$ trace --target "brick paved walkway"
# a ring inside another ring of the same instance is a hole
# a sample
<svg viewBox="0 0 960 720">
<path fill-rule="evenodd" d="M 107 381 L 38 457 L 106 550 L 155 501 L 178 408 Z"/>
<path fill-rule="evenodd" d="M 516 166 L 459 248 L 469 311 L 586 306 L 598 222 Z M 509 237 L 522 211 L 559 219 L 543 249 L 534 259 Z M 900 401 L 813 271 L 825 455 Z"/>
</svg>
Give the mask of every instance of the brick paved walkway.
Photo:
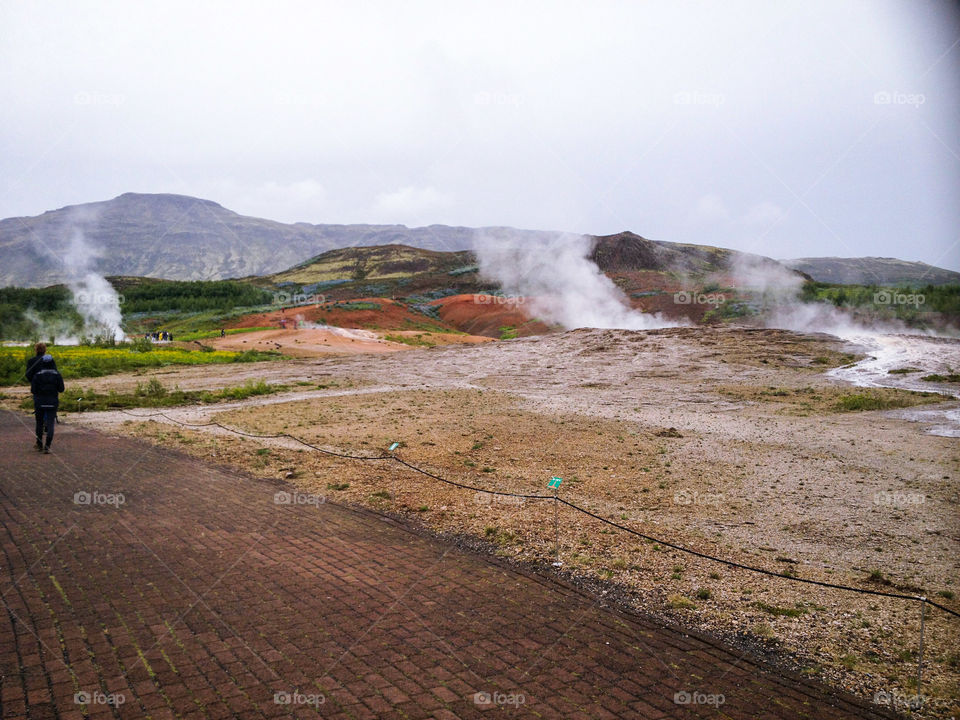
<svg viewBox="0 0 960 720">
<path fill-rule="evenodd" d="M 496 716 L 597 719 L 619 717 L 843 718 L 874 717 L 865 707 L 825 693 L 822 689 L 757 668 L 736 653 L 638 618 L 599 608 L 593 599 L 550 579 L 520 573 L 369 514 L 331 505 L 277 505 L 277 485 L 206 466 L 178 453 L 60 425 L 52 456 L 39 455 L 31 447 L 32 419 L 0 411 L 0 593 L 4 605 L 0 628 L 0 706 L 3 718 L 257 718 L 292 717 L 359 718 L 466 718 Z M 725 699 L 722 705 L 674 703 L 677 692 L 699 693 L 698 700 Z M 494 703 L 476 704 L 475 693 L 488 693 Z"/>
</svg>

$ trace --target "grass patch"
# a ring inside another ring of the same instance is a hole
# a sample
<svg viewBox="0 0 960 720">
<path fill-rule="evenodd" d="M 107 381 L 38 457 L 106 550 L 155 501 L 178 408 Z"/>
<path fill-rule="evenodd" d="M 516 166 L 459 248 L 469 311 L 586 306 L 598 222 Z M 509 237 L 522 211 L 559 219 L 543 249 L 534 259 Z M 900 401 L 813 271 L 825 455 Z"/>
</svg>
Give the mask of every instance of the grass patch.
<svg viewBox="0 0 960 720">
<path fill-rule="evenodd" d="M 674 609 L 696 609 L 696 604 L 691 599 L 678 594 L 668 596 L 668 606 Z"/>
<path fill-rule="evenodd" d="M 66 380 L 87 377 L 96 377 L 148 368 L 164 367 L 171 365 L 196 365 L 273 360 L 283 357 L 277 353 L 266 353 L 252 350 L 243 352 L 190 350 L 166 348 L 161 349 L 155 348 L 148 352 L 137 351 L 133 344 L 122 344 L 114 347 L 70 346 L 53 346 L 47 350 L 55 357 L 58 370 Z M 27 359 L 32 353 L 32 349 L 21 347 L 0 347 L 0 385 L 27 384 L 24 375 Z"/>
<path fill-rule="evenodd" d="M 412 336 L 389 334 L 384 335 L 383 339 L 390 342 L 394 342 L 416 347 L 434 347 L 437 343 L 423 334 L 419 334 Z"/>
<path fill-rule="evenodd" d="M 187 342 L 204 339 L 217 338 L 221 336 L 220 329 L 212 330 L 189 332 L 182 335 L 175 334 L 175 340 L 180 341 Z M 227 328 L 224 334 L 227 336 L 251 332 L 270 330 L 276 330 L 277 326 L 259 326 L 255 327 Z"/>
<path fill-rule="evenodd" d="M 745 385 L 727 385 L 718 387 L 719 392 L 726 396 L 737 400 L 770 403 L 775 405 L 781 414 L 808 416 L 812 414 L 818 414 L 899 408 L 938 402 L 944 399 L 942 395 L 932 392 L 919 392 L 893 388 L 853 388 L 838 386 L 815 387 L 811 386 L 793 388 L 770 386 L 764 388 Z"/>
<path fill-rule="evenodd" d="M 337 302 L 332 307 L 333 309 L 350 311 L 373 310 L 381 310 L 381 305 L 373 302 Z"/>
<path fill-rule="evenodd" d="M 261 380 L 257 381 L 248 381 L 240 386 L 229 387 L 216 391 L 205 391 L 200 394 L 200 400 L 203 402 L 217 402 L 223 400 L 242 400 L 250 397 L 270 394 L 287 389 L 286 385 L 270 385 Z"/>
<path fill-rule="evenodd" d="M 922 381 L 933 382 L 937 382 L 960 383 L 960 373 L 949 373 L 947 374 L 932 374 L 924 376 L 920 378 Z"/>
<path fill-rule="evenodd" d="M 261 380 L 256 382 L 249 381 L 241 386 L 229 387 L 214 391 L 185 391 L 178 388 L 168 389 L 155 377 L 144 383 L 138 383 L 135 391 L 131 393 L 118 393 L 114 391 L 100 393 L 75 387 L 68 388 L 60 397 L 59 410 L 66 412 L 99 411 L 133 408 L 155 408 L 243 399 L 251 396 L 275 393 L 286 389 L 285 385 L 269 385 Z M 20 404 L 20 409 L 33 410 L 33 402 L 31 397 L 25 397 Z"/>
<path fill-rule="evenodd" d="M 764 639 L 773 639 L 775 636 L 774 630 L 770 624 L 761 622 L 756 624 L 752 629 L 753 634 Z"/>
<path fill-rule="evenodd" d="M 843 655 L 840 659 L 840 664 L 845 668 L 849 670 L 853 670 L 856 666 L 860 659 L 853 653 L 848 653 Z"/>
<path fill-rule="evenodd" d="M 753 606 L 762 611 L 778 617 L 789 617 L 794 618 L 799 617 L 807 612 L 805 608 L 789 608 L 772 605 L 759 601 L 754 601 Z"/>
<path fill-rule="evenodd" d="M 885 395 L 878 393 L 871 393 L 864 392 L 845 395 L 840 397 L 836 405 L 836 409 L 845 412 L 882 410 L 906 407 L 916 404 L 909 396 Z M 925 392 L 917 395 L 928 396 Z"/>
</svg>

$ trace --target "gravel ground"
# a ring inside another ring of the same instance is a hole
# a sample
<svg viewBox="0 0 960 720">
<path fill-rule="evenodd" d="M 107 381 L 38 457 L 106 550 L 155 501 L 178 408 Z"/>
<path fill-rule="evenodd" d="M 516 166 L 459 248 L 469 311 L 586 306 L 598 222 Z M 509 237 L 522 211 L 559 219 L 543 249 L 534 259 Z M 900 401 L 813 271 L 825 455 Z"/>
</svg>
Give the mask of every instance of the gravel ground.
<svg viewBox="0 0 960 720">
<path fill-rule="evenodd" d="M 927 434 L 922 423 L 904 421 L 895 411 L 838 412 L 837 398 L 857 391 L 824 372 L 851 360 L 837 339 L 775 330 L 680 328 L 651 331 L 587 330 L 499 343 L 247 365 L 166 369 L 160 379 L 187 389 L 223 387 L 252 379 L 339 385 L 323 390 L 305 389 L 232 403 L 165 410 L 183 423 L 216 420 L 252 433 L 288 432 L 325 447 L 377 454 L 392 442 L 401 442 L 400 457 L 451 479 L 481 488 L 549 494 L 546 482 L 553 474 L 564 478 L 561 497 L 653 537 L 739 562 L 813 579 L 911 595 L 923 594 L 955 609 L 960 542 L 957 482 L 960 470 L 956 439 Z M 648 613 L 710 632 L 870 698 L 880 691 L 900 700 L 915 696 L 920 604 L 815 587 L 738 570 L 627 535 L 571 510 L 559 512 L 561 572 Z M 404 515 L 433 530 L 477 539 L 507 558 L 543 565 L 554 559 L 554 507 L 550 500 L 516 503 L 443 485 L 389 462 L 354 463 L 311 452 L 291 442 L 241 439 L 219 429 L 178 429 L 166 422 L 141 422 L 121 413 L 95 413 L 65 419 L 178 447 L 211 460 L 291 480 L 307 491 Z M 960 621 L 934 609 L 927 614 L 921 716 L 947 717 L 957 712 Z M 888 401 L 950 412 L 959 404 L 893 390 L 871 390 Z M 82 382 L 93 389 L 128 389 L 154 372 Z"/>
</svg>

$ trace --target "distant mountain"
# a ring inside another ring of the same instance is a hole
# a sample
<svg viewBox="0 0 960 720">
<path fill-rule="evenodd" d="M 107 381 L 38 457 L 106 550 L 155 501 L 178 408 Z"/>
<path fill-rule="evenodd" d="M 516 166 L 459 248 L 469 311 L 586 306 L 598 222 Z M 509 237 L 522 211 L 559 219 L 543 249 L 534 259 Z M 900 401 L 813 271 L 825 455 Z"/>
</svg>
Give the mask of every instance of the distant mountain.
<svg viewBox="0 0 960 720">
<path fill-rule="evenodd" d="M 868 257 L 851 258 L 821 257 L 819 258 L 804 258 L 782 261 L 787 266 L 805 273 L 818 282 L 839 284 L 882 285 L 891 286 L 912 286 L 960 284 L 960 273 L 919 262 L 912 262 L 891 258 Z"/>
<path fill-rule="evenodd" d="M 239 215 L 212 201 L 178 195 L 126 193 L 113 200 L 70 206 L 33 217 L 10 218 L 0 221 L 0 287 L 13 285 L 31 288 L 65 282 L 83 259 L 69 252 L 72 238 L 78 230 L 98 256 L 93 265 L 103 275 L 137 276 L 183 280 L 216 279 L 275 273 L 331 248 L 402 243 L 431 249 L 456 251 L 472 247 L 473 229 L 462 227 L 435 226 L 410 228 L 400 225 L 313 225 L 305 223 L 288 224 Z"/>
<path fill-rule="evenodd" d="M 179 280 L 222 279 L 278 274 L 278 281 L 311 282 L 332 279 L 331 268 L 337 262 L 350 263 L 357 278 L 377 276 L 379 264 L 427 262 L 435 279 L 450 271 L 447 264 L 469 264 L 465 258 L 415 257 L 398 245 L 453 253 L 473 249 L 478 237 L 507 235 L 521 242 L 554 235 L 548 232 L 507 228 L 473 228 L 438 225 L 414 228 L 397 225 L 286 224 L 237 214 L 212 201 L 179 195 L 127 193 L 111 200 L 65 207 L 33 217 L 10 218 L 0 221 L 0 286 L 36 287 L 64 283 L 87 264 L 104 276 L 133 276 Z M 742 258 L 759 268 L 783 268 L 771 259 L 709 246 L 653 241 L 629 232 L 595 238 L 591 258 L 608 274 L 648 271 L 694 275 L 729 273 Z M 323 257 L 322 267 L 304 268 L 329 250 L 389 245 L 393 250 L 367 257 L 363 254 Z M 75 237 L 83 237 L 83 244 L 74 243 Z M 477 281 L 463 276 L 466 285 Z"/>
</svg>

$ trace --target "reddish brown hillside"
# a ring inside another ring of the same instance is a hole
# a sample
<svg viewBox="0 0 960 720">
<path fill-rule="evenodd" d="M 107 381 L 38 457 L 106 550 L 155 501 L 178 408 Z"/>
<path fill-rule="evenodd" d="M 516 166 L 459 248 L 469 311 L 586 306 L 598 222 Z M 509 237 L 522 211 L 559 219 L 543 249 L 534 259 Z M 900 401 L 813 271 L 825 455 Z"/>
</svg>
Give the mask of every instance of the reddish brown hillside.
<svg viewBox="0 0 960 720">
<path fill-rule="evenodd" d="M 463 294 L 443 298 L 430 303 L 438 308 L 439 315 L 445 323 L 470 334 L 491 337 L 500 337 L 504 327 L 515 328 L 518 336 L 540 335 L 551 332 L 551 328 L 541 321 L 531 318 L 523 298 L 505 298 L 489 295 Z"/>
<path fill-rule="evenodd" d="M 285 308 L 271 312 L 247 315 L 231 323 L 228 327 L 280 327 L 281 321 L 285 319 L 289 328 L 295 328 L 298 319 L 313 323 L 322 323 L 339 327 L 381 330 L 398 330 L 421 329 L 428 326 L 453 330 L 458 328 L 411 310 L 405 304 L 386 298 L 359 298 L 343 302 Z"/>
</svg>

